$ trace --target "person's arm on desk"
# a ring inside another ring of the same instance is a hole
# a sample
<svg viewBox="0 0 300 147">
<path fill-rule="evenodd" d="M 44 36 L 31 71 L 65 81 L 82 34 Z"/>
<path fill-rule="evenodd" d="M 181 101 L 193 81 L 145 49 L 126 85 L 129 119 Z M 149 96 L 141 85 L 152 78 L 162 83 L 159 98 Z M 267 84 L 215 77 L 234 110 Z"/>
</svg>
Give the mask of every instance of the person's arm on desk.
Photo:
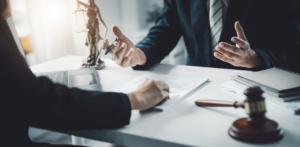
<svg viewBox="0 0 300 147">
<path fill-rule="evenodd" d="M 9 29 L 3 18 L 0 18 L 0 65 L 1 69 L 0 76 L 0 101 L 1 129 L 1 143 L 8 144 L 15 146 L 26 146 L 30 141 L 28 135 L 28 126 L 33 126 L 44 127 L 48 129 L 53 129 L 66 130 L 116 128 L 129 124 L 131 114 L 131 110 L 144 110 L 155 105 L 169 95 L 169 88 L 167 84 L 159 81 L 147 80 L 139 86 L 137 90 L 129 94 L 108 92 L 90 91 L 86 91 L 75 88 L 69 88 L 63 85 L 55 84 L 45 77 L 36 78 L 23 61 Z"/>
<path fill-rule="evenodd" d="M 114 33 L 118 39 L 119 42 L 115 42 L 113 47 L 110 53 L 111 55 L 111 59 L 115 62 L 122 67 L 133 67 L 133 69 L 141 70 L 149 68 L 158 63 L 168 55 L 177 44 L 182 34 L 179 20 L 176 8 L 176 1 L 168 0 L 164 0 L 164 8 L 162 12 L 158 18 L 157 18 L 155 26 L 151 28 L 147 36 L 135 46 L 126 36 L 122 34 L 119 28 L 115 26 L 111 27 Z M 102 49 L 107 50 L 109 43 L 107 39 L 104 39 Z"/>
</svg>

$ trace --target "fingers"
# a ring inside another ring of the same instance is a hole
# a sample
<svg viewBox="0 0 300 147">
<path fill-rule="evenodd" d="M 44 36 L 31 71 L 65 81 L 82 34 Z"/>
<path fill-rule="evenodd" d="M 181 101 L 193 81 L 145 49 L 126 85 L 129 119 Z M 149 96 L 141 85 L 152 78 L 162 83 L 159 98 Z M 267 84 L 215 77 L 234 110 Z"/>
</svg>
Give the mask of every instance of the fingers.
<svg viewBox="0 0 300 147">
<path fill-rule="evenodd" d="M 167 98 L 162 99 L 158 104 L 155 105 L 158 106 L 166 102 L 167 100 Z"/>
<path fill-rule="evenodd" d="M 119 40 L 124 40 L 126 38 L 122 33 L 120 29 L 118 27 L 114 25 L 113 27 L 112 25 L 112 30 L 115 35 L 118 39 Z"/>
<path fill-rule="evenodd" d="M 244 33 L 243 29 L 240 24 L 239 21 L 236 21 L 235 25 L 234 26 L 237 33 L 237 36 L 242 39 L 246 41 L 247 41 L 247 39 Z"/>
<path fill-rule="evenodd" d="M 123 43 L 120 49 L 116 54 L 117 58 L 117 65 L 121 66 L 123 62 L 123 57 L 125 52 L 127 48 L 127 44 Z"/>
<path fill-rule="evenodd" d="M 244 49 L 248 49 L 249 47 L 249 46 L 248 42 L 244 41 L 244 40 L 237 37 L 233 37 L 232 36 L 231 41 L 237 44 L 238 45 L 240 45 L 238 46 Z"/>
<path fill-rule="evenodd" d="M 102 49 L 106 51 L 109 45 L 108 46 L 109 42 L 108 39 L 104 39 L 102 45 Z"/>
<path fill-rule="evenodd" d="M 169 99 L 169 92 L 167 91 L 162 91 L 163 98 L 168 99 Z"/>
<path fill-rule="evenodd" d="M 122 59 L 127 48 L 127 44 L 125 43 L 123 43 L 120 48 L 118 52 L 116 53 L 118 57 L 122 57 Z"/>
<path fill-rule="evenodd" d="M 111 47 L 109 54 L 111 55 L 111 59 L 114 61 L 116 61 L 117 58 L 116 53 L 119 47 L 119 43 L 118 42 L 114 42 Z"/>
<path fill-rule="evenodd" d="M 238 55 L 231 52 L 229 52 L 225 50 L 218 46 L 217 45 L 216 50 L 222 54 L 223 55 L 227 57 L 232 59 L 236 59 L 240 57 Z"/>
<path fill-rule="evenodd" d="M 161 90 L 162 94 L 162 98 L 167 99 L 169 99 L 169 85 L 162 81 L 154 81 L 157 85 L 160 90 Z M 160 101 L 161 104 L 165 102 L 164 100 L 162 103 Z"/>
<path fill-rule="evenodd" d="M 169 85 L 162 81 L 155 81 L 155 82 L 159 87 L 161 90 L 169 92 L 169 88 L 170 90 Z"/>
<path fill-rule="evenodd" d="M 232 64 L 234 63 L 234 60 L 222 55 L 219 53 L 215 52 L 214 55 L 215 57 L 225 62 Z"/>
<path fill-rule="evenodd" d="M 119 47 L 119 43 L 118 42 L 114 42 L 110 52 L 108 53 L 111 54 L 111 59 L 114 61 L 116 61 L 118 58 L 116 54 L 117 51 Z"/>
<path fill-rule="evenodd" d="M 131 65 L 131 60 L 135 52 L 135 49 L 133 48 L 131 48 L 123 60 L 123 64 L 120 66 L 125 67 L 130 67 L 135 65 Z"/>
<path fill-rule="evenodd" d="M 111 52 L 112 54 L 116 54 L 119 49 L 119 42 L 114 42 L 112 48 L 111 47 Z"/>
<path fill-rule="evenodd" d="M 223 42 L 221 42 L 216 48 L 217 51 L 218 49 L 218 47 L 225 50 L 238 55 L 241 53 L 241 49 L 240 49 L 233 45 Z"/>
</svg>

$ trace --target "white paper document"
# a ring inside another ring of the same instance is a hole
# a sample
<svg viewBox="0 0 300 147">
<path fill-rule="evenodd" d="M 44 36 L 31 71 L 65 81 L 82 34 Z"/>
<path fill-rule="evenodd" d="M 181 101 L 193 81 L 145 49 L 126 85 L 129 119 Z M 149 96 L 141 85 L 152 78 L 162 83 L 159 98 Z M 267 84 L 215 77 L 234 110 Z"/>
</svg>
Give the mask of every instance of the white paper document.
<svg viewBox="0 0 300 147">
<path fill-rule="evenodd" d="M 164 111 L 165 110 L 189 94 L 208 81 L 208 78 L 193 77 L 179 76 L 175 76 L 165 75 L 159 74 L 149 73 L 147 74 L 127 83 L 117 87 L 110 90 L 109 91 L 115 92 L 119 92 L 128 93 L 132 92 L 138 87 L 140 83 L 146 79 L 163 81 L 167 83 L 169 85 L 170 89 L 170 95 L 169 93 L 170 98 L 164 104 L 157 106 L 152 107 L 151 109 L 160 111 Z"/>
</svg>

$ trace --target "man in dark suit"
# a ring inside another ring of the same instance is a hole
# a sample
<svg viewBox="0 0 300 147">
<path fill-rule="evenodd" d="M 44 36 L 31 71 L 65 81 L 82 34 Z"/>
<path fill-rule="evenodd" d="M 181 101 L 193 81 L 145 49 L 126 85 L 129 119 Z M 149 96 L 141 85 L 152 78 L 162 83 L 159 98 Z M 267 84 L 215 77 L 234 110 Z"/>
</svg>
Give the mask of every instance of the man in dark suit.
<svg viewBox="0 0 300 147">
<path fill-rule="evenodd" d="M 300 4 L 299 0 L 288 0 L 284 1 L 280 0 L 164 0 L 164 8 L 157 20 L 155 26 L 151 28 L 147 36 L 135 46 L 115 25 L 112 29 L 120 42 L 115 42 L 111 52 L 111 58 L 119 65 L 123 67 L 132 67 L 135 69 L 146 69 L 160 62 L 175 46 L 181 36 L 183 36 L 187 50 L 188 55 L 187 60 L 187 65 L 237 69 L 259 70 L 279 66 L 287 68 L 296 71 L 300 71 Z M 106 50 L 109 44 L 108 40 L 103 40 L 103 49 Z"/>
<path fill-rule="evenodd" d="M 131 110 L 145 110 L 155 105 L 168 96 L 169 87 L 166 83 L 159 81 L 147 80 L 142 83 L 136 91 L 128 94 L 107 92 L 85 91 L 74 88 L 70 89 L 64 85 L 54 84 L 47 78 L 43 77 L 36 78 L 24 63 L 21 55 L 16 45 L 10 30 L 2 17 L 0 18 L 0 65 L 1 69 L 0 76 L 0 146 L 3 147 L 49 147 L 53 145 L 45 143 L 37 143 L 31 142 L 28 136 L 28 130 L 29 126 L 37 126 L 57 130 L 95 129 L 112 128 L 121 127 L 130 123 Z M 0 0 L 0 12 L 3 13 L 6 4 L 4 0 Z"/>
</svg>

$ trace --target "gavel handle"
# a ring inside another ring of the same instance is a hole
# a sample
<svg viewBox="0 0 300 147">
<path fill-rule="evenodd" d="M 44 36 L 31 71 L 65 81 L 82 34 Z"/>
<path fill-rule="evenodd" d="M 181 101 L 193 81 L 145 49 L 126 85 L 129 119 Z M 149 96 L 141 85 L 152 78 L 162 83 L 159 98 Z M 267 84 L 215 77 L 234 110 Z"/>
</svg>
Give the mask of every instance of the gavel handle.
<svg viewBox="0 0 300 147">
<path fill-rule="evenodd" d="M 198 100 L 194 102 L 196 103 L 195 104 L 198 106 L 202 106 L 217 107 L 233 107 L 237 108 L 240 107 L 244 108 L 244 104 L 242 103 L 238 103 L 237 101 L 233 102 L 227 101 L 211 100 Z"/>
</svg>

